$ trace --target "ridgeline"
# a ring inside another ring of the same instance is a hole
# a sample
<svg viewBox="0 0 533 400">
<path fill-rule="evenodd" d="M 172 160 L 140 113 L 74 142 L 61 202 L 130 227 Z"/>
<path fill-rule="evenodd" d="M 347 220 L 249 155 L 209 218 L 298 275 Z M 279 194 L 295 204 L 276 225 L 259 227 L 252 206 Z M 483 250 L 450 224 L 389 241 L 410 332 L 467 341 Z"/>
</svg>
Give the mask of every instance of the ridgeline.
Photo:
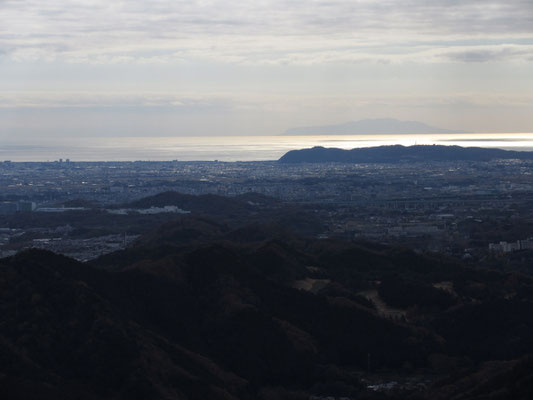
<svg viewBox="0 0 533 400">
<path fill-rule="evenodd" d="M 326 163 L 331 162 L 354 163 L 392 163 L 415 162 L 454 161 L 489 161 L 497 159 L 510 159 L 533 160 L 533 151 L 512 151 L 493 148 L 468 147 L 435 145 L 417 145 L 413 146 L 391 145 L 365 148 L 356 148 L 349 150 L 334 148 L 314 147 L 309 149 L 293 150 L 288 152 L 278 160 L 282 163 Z"/>
<path fill-rule="evenodd" d="M 532 389 L 533 319 L 533 278 L 473 268 L 440 256 L 416 254 L 412 251 L 384 246 L 370 248 L 357 243 L 301 238 L 268 226 L 252 225 L 234 230 L 207 219 L 199 221 L 188 215 L 183 221 L 171 221 L 139 240 L 133 247 L 101 257 L 87 264 L 35 248 L 0 260 L 0 284 L 2 319 L 0 326 L 0 391 L 5 399 L 190 399 L 251 400 L 328 398 L 429 400 L 434 399 L 529 398 Z M 369 383 L 386 383 L 392 380 L 419 384 L 402 383 L 386 394 L 373 390 Z M 195 240 L 188 239 L 193 226 Z"/>
</svg>

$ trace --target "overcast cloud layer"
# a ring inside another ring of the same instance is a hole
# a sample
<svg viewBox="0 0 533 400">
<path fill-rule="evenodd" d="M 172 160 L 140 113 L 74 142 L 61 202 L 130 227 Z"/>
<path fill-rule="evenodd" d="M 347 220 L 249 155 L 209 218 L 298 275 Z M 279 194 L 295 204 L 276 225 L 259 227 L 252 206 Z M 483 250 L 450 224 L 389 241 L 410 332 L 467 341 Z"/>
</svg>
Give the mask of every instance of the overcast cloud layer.
<svg viewBox="0 0 533 400">
<path fill-rule="evenodd" d="M 370 117 L 392 117 L 419 120 L 446 128 L 474 131 L 533 131 L 533 73 L 533 0 L 497 1 L 456 0 L 364 1 L 202 1 L 132 0 L 126 1 L 0 0 L 0 138 L 20 133 L 29 137 L 42 134 L 75 135 L 78 120 L 84 135 L 277 134 L 292 126 L 335 123 Z M 156 129 L 145 131 L 155 119 L 159 122 Z"/>
</svg>

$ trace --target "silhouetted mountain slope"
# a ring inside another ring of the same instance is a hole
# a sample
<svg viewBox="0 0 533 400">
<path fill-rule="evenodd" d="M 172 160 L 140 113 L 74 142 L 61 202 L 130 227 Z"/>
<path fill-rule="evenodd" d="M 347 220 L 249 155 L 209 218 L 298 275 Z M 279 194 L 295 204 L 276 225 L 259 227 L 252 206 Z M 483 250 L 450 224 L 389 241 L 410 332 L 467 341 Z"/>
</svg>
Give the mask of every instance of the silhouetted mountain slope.
<svg viewBox="0 0 533 400">
<path fill-rule="evenodd" d="M 435 343 L 434 339 L 420 331 L 377 317 L 373 312 L 355 304 L 338 302 L 303 291 L 293 289 L 289 284 L 294 280 L 306 278 L 307 270 L 302 262 L 306 257 L 275 242 L 268 242 L 257 247 L 244 249 L 226 244 L 205 245 L 198 248 L 183 249 L 179 257 L 171 261 L 166 255 L 151 263 L 143 263 L 142 270 L 146 273 L 154 267 L 161 273 L 161 263 L 171 263 L 179 269 L 180 280 L 175 279 L 175 271 L 170 279 L 181 284 L 171 292 L 173 297 L 191 295 L 187 300 L 155 300 L 163 291 L 141 290 L 126 296 L 135 296 L 144 304 L 157 304 L 156 309 L 147 310 L 146 318 L 167 336 L 188 342 L 190 346 L 200 346 L 204 354 L 212 354 L 215 360 L 256 385 L 275 384 L 296 384 L 306 386 L 314 384 L 309 377 L 320 361 L 361 368 L 367 366 L 367 352 L 371 351 L 376 365 L 400 366 L 406 356 L 415 364 L 425 363 L 423 353 L 415 352 L 416 343 Z M 200 319 L 197 334 L 187 337 L 180 322 L 190 315 L 186 325 L 195 332 L 195 317 Z M 166 304 L 186 304 L 187 308 L 168 310 L 160 319 L 158 310 Z M 150 298 L 140 300 L 138 292 Z M 168 323 L 173 318 L 178 320 L 174 323 Z M 198 343 L 201 337 L 206 343 Z M 412 343 L 405 342 L 409 337 Z"/>
<path fill-rule="evenodd" d="M 291 231 L 306 235 L 315 235 L 324 229 L 323 222 L 315 215 L 304 208 L 284 203 L 277 199 L 257 193 L 247 193 L 233 197 L 227 197 L 215 195 L 190 195 L 170 191 L 151 196 L 120 206 L 128 208 L 148 208 L 153 207 L 176 206 L 191 212 L 190 217 L 207 217 L 233 229 L 254 223 L 264 225 L 290 226 Z M 176 215 L 169 217 L 167 213 L 167 217 L 173 220 L 189 218 L 187 215 L 183 216 Z"/>
<path fill-rule="evenodd" d="M 277 235 L 289 227 L 291 231 L 304 235 L 314 235 L 325 230 L 324 223 L 310 206 L 309 210 L 304 206 L 287 204 L 277 199 L 255 193 L 248 193 L 233 197 L 225 197 L 213 195 L 200 196 L 186 195 L 176 192 L 166 192 L 158 195 L 144 198 L 133 203 L 113 207 L 131 209 L 157 207 L 174 205 L 185 209 L 189 208 L 190 214 L 168 213 L 145 214 L 134 212 L 123 214 L 111 213 L 102 208 L 54 213 L 41 212 L 23 213 L 5 217 L 3 226 L 15 229 L 24 229 L 25 234 L 11 238 L 10 245 L 18 248 L 31 246 L 33 239 L 40 239 L 44 235 L 31 230 L 36 226 L 51 230 L 55 228 L 58 234 L 67 235 L 72 239 L 87 238 L 115 234 L 145 235 L 144 240 L 150 240 L 150 235 L 162 225 L 171 221 L 180 222 L 173 228 L 174 232 L 167 232 L 171 240 L 176 239 L 177 235 L 181 235 L 183 243 L 190 243 L 209 240 L 218 229 L 229 231 L 250 224 L 261 225 L 273 235 Z M 262 235 L 269 235 L 265 231 Z M 243 236 L 242 240 L 249 240 Z M 213 227 L 208 229 L 209 224 Z"/>
<path fill-rule="evenodd" d="M 349 150 L 334 148 L 315 147 L 310 149 L 294 150 L 288 152 L 278 160 L 282 163 L 310 163 L 333 162 L 358 163 L 385 163 L 408 162 L 439 161 L 487 161 L 495 159 L 533 159 L 533 152 L 527 151 L 509 151 L 500 149 L 435 145 L 421 145 L 409 146 L 394 145 L 390 146 L 383 146 L 363 148 L 356 148 Z"/>
<path fill-rule="evenodd" d="M 492 362 L 485 363 L 475 370 L 464 371 L 449 378 L 436 383 L 423 397 L 427 399 L 438 400 L 458 399 L 456 400 L 477 400 L 481 399 L 504 400 L 529 400 L 533 391 L 533 356 L 527 356 L 516 360 Z"/>
<path fill-rule="evenodd" d="M 238 399 L 307 398 L 313 394 L 376 398 L 382 396 L 366 389 L 361 376 L 386 370 L 401 374 L 411 370 L 442 374 L 464 367 L 473 368 L 493 359 L 508 360 L 533 352 L 533 322 L 530 311 L 533 303 L 533 282 L 529 277 L 472 269 L 440 257 L 418 255 L 409 251 L 380 247 L 368 248 L 353 243 L 299 238 L 283 232 L 276 239 L 269 235 L 274 226 L 254 225 L 233 230 L 204 218 L 170 222 L 149 234 L 131 248 L 85 264 L 42 251 L 29 251 L 0 261 L 1 322 L 0 327 L 0 389 L 9 390 L 13 398 L 23 398 L 29 391 L 44 388 L 40 398 L 61 398 L 61 387 L 72 398 L 103 399 L 149 398 L 154 399 Z M 394 274 L 403 278 L 394 285 Z"/>
<path fill-rule="evenodd" d="M 228 197 L 211 194 L 199 195 L 190 195 L 172 191 L 167 191 L 132 202 L 125 205 L 126 207 L 135 208 L 139 208 L 162 207 L 170 205 L 178 206 L 182 209 L 196 213 L 211 215 L 222 215 L 228 217 L 234 215 L 245 214 L 266 207 L 278 204 L 279 200 L 259 194 L 249 193 L 234 197 Z"/>
<path fill-rule="evenodd" d="M 10 363 L 2 362 L 0 386 L 3 394 L 10 393 L 16 398 L 28 393 L 30 398 L 95 398 L 197 398 L 229 399 L 234 398 L 226 388 L 233 388 L 235 394 L 247 385 L 243 380 L 219 368 L 211 361 L 180 346 L 124 317 L 120 309 L 104 296 L 110 275 L 63 257 L 40 251 L 29 251 L 12 258 L 2 260 L 0 267 L 2 302 L 2 322 L 0 352 L 9 354 L 12 359 Z M 29 388 L 46 388 L 43 392 L 27 392 Z"/>
<path fill-rule="evenodd" d="M 218 223 L 208 218 L 193 216 L 187 216 L 183 218 L 168 222 L 158 227 L 153 231 L 140 238 L 139 243 L 147 247 L 160 246 L 164 244 L 169 244 L 178 245 L 205 242 L 219 238 L 229 231 L 229 227 L 222 223 Z"/>
</svg>

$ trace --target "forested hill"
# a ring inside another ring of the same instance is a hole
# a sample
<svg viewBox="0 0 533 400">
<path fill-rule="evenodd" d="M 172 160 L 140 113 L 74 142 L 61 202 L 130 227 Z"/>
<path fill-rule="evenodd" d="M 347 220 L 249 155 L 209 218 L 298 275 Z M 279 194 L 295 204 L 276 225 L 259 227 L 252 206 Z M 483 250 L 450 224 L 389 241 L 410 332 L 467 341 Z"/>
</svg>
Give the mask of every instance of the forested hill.
<svg viewBox="0 0 533 400">
<path fill-rule="evenodd" d="M 435 145 L 417 145 L 413 146 L 391 145 L 347 150 L 336 148 L 313 147 L 309 149 L 293 150 L 288 152 L 278 160 L 282 163 L 316 163 L 333 162 L 356 163 L 386 163 L 409 162 L 442 161 L 488 161 L 496 159 L 510 159 L 533 160 L 533 151 L 513 151 L 491 148 L 468 147 Z"/>
<path fill-rule="evenodd" d="M 2 319 L 0 326 L 0 391 L 5 399 L 81 399 L 86 400 L 181 399 L 249 400 L 339 398 L 374 400 L 495 399 L 529 399 L 532 392 L 533 334 L 533 279 L 528 276 L 478 269 L 439 256 L 418 254 L 403 249 L 331 240 L 308 239 L 256 225 L 229 230 L 212 221 L 195 219 L 188 222 L 170 221 L 128 248 L 85 264 L 35 248 L 0 260 L 0 288 Z M 399 386 L 384 393 L 373 390 L 373 386 L 395 381 Z"/>
</svg>

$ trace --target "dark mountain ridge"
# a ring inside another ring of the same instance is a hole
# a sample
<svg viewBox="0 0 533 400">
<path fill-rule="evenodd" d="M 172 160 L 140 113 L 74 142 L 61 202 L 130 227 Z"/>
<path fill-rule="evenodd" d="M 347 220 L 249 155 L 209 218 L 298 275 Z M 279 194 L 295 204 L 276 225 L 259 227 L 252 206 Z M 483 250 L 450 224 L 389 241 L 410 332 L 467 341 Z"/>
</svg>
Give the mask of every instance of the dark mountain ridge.
<svg viewBox="0 0 533 400">
<path fill-rule="evenodd" d="M 269 233 L 276 228 L 253 225 L 235 229 L 204 219 L 197 223 L 193 220 L 169 222 L 140 240 L 134 247 L 105 256 L 90 263 L 82 263 L 48 252 L 31 250 L 0 261 L 0 285 L 2 321 L 0 331 L 0 389 L 11 398 L 29 398 L 43 387 L 40 398 L 135 399 L 274 399 L 279 398 L 308 399 L 311 395 L 383 398 L 367 388 L 363 376 L 389 370 L 401 376 L 414 371 L 436 377 L 465 368 L 472 373 L 485 374 L 482 363 L 493 360 L 513 360 L 533 351 L 533 322 L 530 312 L 533 301 L 532 278 L 499 272 L 474 269 L 439 256 L 424 255 L 385 246 L 369 248 L 361 244 L 296 237 L 286 232 L 276 238 Z M 376 294 L 387 300 L 388 310 L 371 300 Z M 194 241 L 179 232 L 193 227 L 197 233 Z M 439 282 L 448 282 L 451 292 L 434 287 Z M 527 361 L 512 361 L 515 366 L 528 366 Z M 456 381 L 446 381 L 447 391 L 460 390 L 449 387 Z M 520 369 L 521 380 L 532 375 Z M 413 393 L 399 393 L 397 399 Z M 401 297 L 407 287 L 408 297 Z"/>
<path fill-rule="evenodd" d="M 235 213 L 243 213 L 261 207 L 270 207 L 278 204 L 280 200 L 257 193 L 247 193 L 233 197 L 226 197 L 213 194 L 195 195 L 186 194 L 173 191 L 168 191 L 140 199 L 123 205 L 120 207 L 139 208 L 162 207 L 170 205 L 175 205 L 185 210 L 197 213 L 214 214 L 221 214 L 225 215 Z"/>
<path fill-rule="evenodd" d="M 355 163 L 389 163 L 412 162 L 445 161 L 488 161 L 496 159 L 512 159 L 533 160 L 533 151 L 512 151 L 493 148 L 468 147 L 435 145 L 418 145 L 412 146 L 392 145 L 363 148 L 356 148 L 349 150 L 334 148 L 315 147 L 307 149 L 289 151 L 278 160 L 282 163 L 323 163 L 332 162 Z"/>
</svg>

